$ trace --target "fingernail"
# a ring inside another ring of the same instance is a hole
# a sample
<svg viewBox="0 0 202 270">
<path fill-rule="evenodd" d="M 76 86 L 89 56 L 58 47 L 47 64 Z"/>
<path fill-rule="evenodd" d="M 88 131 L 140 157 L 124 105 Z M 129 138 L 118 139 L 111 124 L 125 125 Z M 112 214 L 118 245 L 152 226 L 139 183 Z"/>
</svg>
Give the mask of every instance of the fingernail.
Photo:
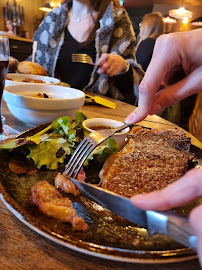
<svg viewBox="0 0 202 270">
<path fill-rule="evenodd" d="M 129 125 L 135 123 L 135 113 L 134 112 L 132 113 L 128 116 L 127 117 L 124 122 Z"/>
</svg>

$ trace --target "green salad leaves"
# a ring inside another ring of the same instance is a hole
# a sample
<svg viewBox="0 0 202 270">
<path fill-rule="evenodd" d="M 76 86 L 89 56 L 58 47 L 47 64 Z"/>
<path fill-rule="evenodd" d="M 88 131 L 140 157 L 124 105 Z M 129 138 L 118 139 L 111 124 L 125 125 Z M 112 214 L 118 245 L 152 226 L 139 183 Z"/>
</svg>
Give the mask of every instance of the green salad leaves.
<svg viewBox="0 0 202 270">
<path fill-rule="evenodd" d="M 35 165 L 39 170 L 43 165 L 48 169 L 54 170 L 58 169 L 59 164 L 64 162 L 66 158 L 72 154 L 79 143 L 84 137 L 84 133 L 82 123 L 87 117 L 81 112 L 77 111 L 75 121 L 74 121 L 69 117 L 65 116 L 59 118 L 52 122 L 49 126 L 37 133 L 32 136 L 21 138 L 13 139 L 4 144 L 0 145 L 0 150 L 7 150 L 11 151 L 14 149 L 18 148 L 24 153 L 26 153 L 26 157 L 33 160 Z M 90 161 L 93 160 L 101 164 L 114 152 L 119 148 L 116 142 L 113 138 L 110 138 L 107 144 L 99 146 L 93 151 L 83 165 L 88 167 Z"/>
</svg>

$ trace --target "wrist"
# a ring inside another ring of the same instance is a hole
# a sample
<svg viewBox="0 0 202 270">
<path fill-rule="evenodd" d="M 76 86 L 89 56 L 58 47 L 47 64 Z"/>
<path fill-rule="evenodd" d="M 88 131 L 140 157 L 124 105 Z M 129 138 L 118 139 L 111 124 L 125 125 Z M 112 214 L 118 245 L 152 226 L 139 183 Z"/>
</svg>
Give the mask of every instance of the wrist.
<svg viewBox="0 0 202 270">
<path fill-rule="evenodd" d="M 125 69 L 122 69 L 119 73 L 118 71 L 117 75 L 122 75 L 126 73 L 127 73 L 130 68 L 130 63 L 129 65 L 128 61 L 126 61 L 126 66 L 123 68 Z"/>
</svg>

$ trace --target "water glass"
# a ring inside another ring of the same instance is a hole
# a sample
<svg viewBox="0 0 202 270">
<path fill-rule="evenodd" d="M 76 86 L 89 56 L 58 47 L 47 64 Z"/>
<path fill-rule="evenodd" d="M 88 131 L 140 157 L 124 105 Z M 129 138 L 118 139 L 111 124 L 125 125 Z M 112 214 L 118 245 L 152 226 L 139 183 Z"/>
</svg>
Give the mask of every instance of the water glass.
<svg viewBox="0 0 202 270">
<path fill-rule="evenodd" d="M 2 121 L 1 112 L 1 108 L 3 93 L 6 78 L 7 74 L 9 60 L 10 52 L 9 44 L 9 40 L 8 38 L 4 36 L 0 36 L 0 141 L 4 140 L 4 135 Z"/>
</svg>

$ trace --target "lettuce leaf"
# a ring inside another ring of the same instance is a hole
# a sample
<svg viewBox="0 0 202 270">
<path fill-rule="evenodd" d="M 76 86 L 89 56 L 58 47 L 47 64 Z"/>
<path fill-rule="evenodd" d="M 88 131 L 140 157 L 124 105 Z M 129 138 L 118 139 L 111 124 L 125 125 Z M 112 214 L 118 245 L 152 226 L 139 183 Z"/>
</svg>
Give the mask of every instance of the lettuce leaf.
<svg viewBox="0 0 202 270">
<path fill-rule="evenodd" d="M 58 163 L 63 163 L 66 156 L 70 154 L 70 147 L 68 142 L 63 138 L 57 138 L 59 139 L 55 139 L 47 140 L 42 143 L 38 145 L 27 146 L 30 151 L 30 152 L 27 156 L 27 158 L 35 160 L 34 161 L 34 163 L 37 167 L 39 170 L 44 164 L 48 169 L 55 170 L 58 168 Z M 62 156 L 57 157 L 57 153 L 61 148 L 62 150 Z"/>
<path fill-rule="evenodd" d="M 7 144 L 0 145 L 0 149 L 7 149 L 11 150 L 18 147 L 22 146 L 21 149 L 22 152 L 26 153 L 26 157 L 33 160 L 38 169 L 45 165 L 47 169 L 56 170 L 58 167 L 59 163 L 63 163 L 67 155 L 71 155 L 76 147 L 76 143 L 83 139 L 83 134 L 79 136 L 78 135 L 83 132 L 83 128 L 82 123 L 87 117 L 81 112 L 77 111 L 75 117 L 75 122 L 68 116 L 61 117 L 52 122 L 49 126 L 32 136 L 24 138 L 20 138 L 14 139 L 6 143 Z M 89 165 L 89 161 L 93 160 L 97 164 L 103 164 L 108 157 L 118 149 L 118 145 L 116 141 L 111 137 L 106 144 L 98 147 L 91 153 L 83 165 L 87 167 Z"/>
<path fill-rule="evenodd" d="M 71 118 L 67 116 L 61 117 L 52 122 L 50 125 L 41 131 L 29 137 L 13 139 L 4 144 L 0 145 L 0 150 L 11 150 L 21 146 L 21 152 L 26 153 L 26 157 L 34 160 L 35 165 L 39 168 L 44 165 L 49 169 L 56 170 L 59 163 L 63 163 L 66 156 L 71 154 L 75 147 L 75 143 L 83 139 L 83 135 L 78 141 L 77 129 L 83 129 L 82 123 L 87 117 L 81 112 L 77 111 L 75 117 L 76 115 L 76 120 L 73 122 Z M 57 155 L 59 149 L 60 151 L 60 156 Z"/>
<path fill-rule="evenodd" d="M 118 145 L 115 139 L 113 138 L 109 138 L 107 144 L 108 145 L 101 145 L 94 149 L 92 153 L 89 156 L 84 163 L 84 166 L 88 166 L 89 165 L 89 161 L 94 159 L 96 161 L 100 164 L 104 164 L 104 163 L 109 156 L 118 150 Z"/>
<path fill-rule="evenodd" d="M 78 111 L 76 113 L 76 126 L 79 128 L 83 128 L 82 124 L 84 120 L 88 119 L 87 118 L 82 112 Z"/>
</svg>

